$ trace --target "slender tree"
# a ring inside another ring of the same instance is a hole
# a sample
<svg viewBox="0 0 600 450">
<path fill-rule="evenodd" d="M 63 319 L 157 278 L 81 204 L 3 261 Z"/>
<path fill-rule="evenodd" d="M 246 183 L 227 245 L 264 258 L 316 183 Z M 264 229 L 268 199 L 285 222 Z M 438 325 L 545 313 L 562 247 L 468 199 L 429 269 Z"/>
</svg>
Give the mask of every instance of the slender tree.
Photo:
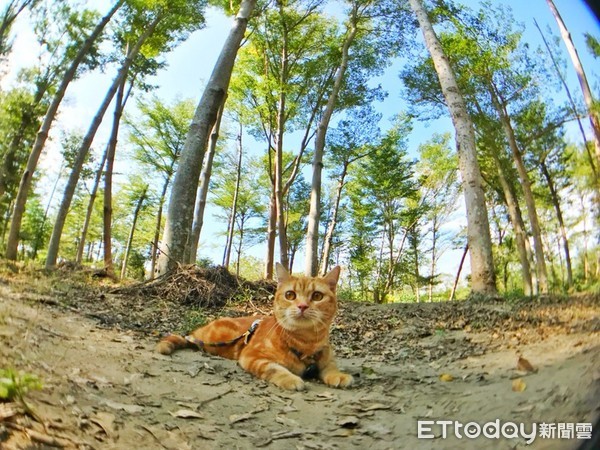
<svg viewBox="0 0 600 450">
<path fill-rule="evenodd" d="M 80 66 L 87 56 L 108 23 L 116 12 L 122 5 L 125 0 L 118 0 L 108 13 L 103 17 L 83 43 L 63 75 L 61 81 L 47 110 L 42 124 L 38 132 L 21 179 L 13 212 L 6 252 L 6 259 L 16 259 L 19 232 L 33 176 L 50 130 L 68 86 L 75 77 Z"/>
<path fill-rule="evenodd" d="M 185 249 L 189 244 L 189 235 L 192 228 L 195 199 L 200 173 L 202 161 L 205 153 L 209 135 L 216 121 L 219 109 L 223 102 L 226 95 L 234 64 L 240 44 L 244 36 L 248 21 L 256 4 L 256 0 L 243 0 L 234 20 L 234 24 L 225 42 L 197 108 L 181 155 L 180 164 L 174 179 L 163 237 L 163 244 L 159 262 L 159 270 L 161 274 L 173 269 L 184 260 Z"/>
<path fill-rule="evenodd" d="M 496 285 L 489 225 L 481 175 L 477 158 L 474 132 L 472 123 L 452 69 L 425 10 L 420 0 L 409 0 L 410 5 L 416 16 L 425 40 L 426 45 L 431 55 L 456 132 L 457 150 L 467 213 L 467 232 L 470 254 L 472 275 L 471 279 L 473 293 L 486 294 L 496 294 Z"/>
<path fill-rule="evenodd" d="M 10 33 L 13 24 L 19 15 L 28 8 L 34 8 L 39 1 L 40 0 L 9 0 L 0 16 L 0 59 L 1 59 L 11 52 Z"/>
<path fill-rule="evenodd" d="M 124 253 L 120 274 L 120 278 L 124 279 L 126 275 L 127 265 L 133 242 L 134 235 L 139 215 L 142 209 L 143 205 L 147 198 L 148 185 L 146 183 L 142 188 L 135 208 L 131 226 Z"/>
<path fill-rule="evenodd" d="M 381 114 L 376 114 L 369 105 L 362 108 L 355 108 L 348 111 L 347 117 L 339 121 L 337 127 L 333 129 L 328 140 L 329 149 L 329 157 L 333 168 L 332 177 L 335 182 L 335 191 L 324 238 L 319 271 L 320 276 L 324 276 L 328 271 L 333 248 L 334 237 L 336 233 L 343 193 L 351 165 L 369 155 L 375 148 L 373 144 L 380 139 L 378 124 L 381 118 Z"/>
<path fill-rule="evenodd" d="M 129 141 L 134 147 L 134 159 L 139 162 L 145 173 L 151 173 L 155 179 L 160 180 L 161 184 L 158 189 L 159 193 L 156 214 L 156 222 L 154 234 L 152 241 L 150 276 L 154 276 L 158 252 L 158 245 L 163 224 L 162 217 L 168 189 L 175 171 L 189 125 L 194 113 L 194 105 L 191 100 L 177 101 L 170 105 L 165 104 L 155 97 L 148 101 L 138 101 L 138 108 L 141 114 L 139 118 L 126 116 L 126 124 L 129 131 Z"/>
<path fill-rule="evenodd" d="M 92 214 L 94 210 L 94 206 L 106 162 L 109 146 L 107 145 L 103 154 L 99 165 L 96 171 L 89 199 L 84 222 L 81 232 L 78 244 L 76 256 L 76 263 L 81 264 L 83 260 L 83 256 L 87 239 L 87 235 L 92 218 Z"/>
<path fill-rule="evenodd" d="M 578 127 L 583 140 L 585 149 L 588 156 L 593 175 L 599 190 L 600 190 L 600 180 L 594 159 L 587 144 L 588 140 L 582 123 L 582 119 L 565 79 L 561 72 L 552 50 L 536 20 L 534 18 L 534 23 L 540 34 L 551 60 L 556 73 L 559 78 L 567 96 L 572 114 L 573 114 L 577 121 Z M 600 198 L 600 191 L 599 196 Z"/>
<path fill-rule="evenodd" d="M 354 2 L 349 15 L 347 29 L 341 48 L 341 56 L 339 66 L 336 71 L 333 85 L 317 128 L 313 154 L 311 191 L 307 230 L 305 256 L 305 276 L 316 276 L 318 267 L 318 246 L 321 196 L 321 176 L 323 165 L 323 156 L 325 148 L 326 136 L 330 121 L 334 111 L 348 65 L 349 54 L 350 48 L 358 31 L 359 13 L 359 5 Z"/>
<path fill-rule="evenodd" d="M 587 78 L 576 49 L 571 39 L 570 34 L 560 14 L 552 0 L 547 0 L 548 5 L 557 22 L 561 35 L 566 46 L 577 75 L 587 109 L 590 124 L 594 134 L 594 138 L 596 161 L 596 167 L 600 167 L 600 121 L 596 112 L 593 106 L 594 100 L 593 95 L 588 83 Z"/>
<path fill-rule="evenodd" d="M 126 91 L 127 76 L 124 76 L 117 90 L 115 101 L 115 107 L 113 115 L 113 122 L 107 150 L 106 167 L 104 179 L 103 225 L 104 259 L 104 269 L 108 276 L 114 277 L 112 251 L 112 189 L 113 185 L 112 181 L 114 168 L 114 163 L 116 152 L 121 119 L 126 104 L 134 84 L 133 78 Z"/>
<path fill-rule="evenodd" d="M 229 267 L 235 226 L 235 223 L 237 215 L 238 199 L 242 173 L 243 150 L 242 137 L 242 133 L 243 129 L 240 121 L 239 126 L 239 130 L 237 138 L 238 146 L 238 151 L 235 174 L 236 172 L 235 183 L 235 187 L 231 206 L 230 219 L 228 224 L 226 245 L 223 260 L 223 266 Z"/>
<path fill-rule="evenodd" d="M 139 52 L 143 44 L 154 31 L 156 27 L 163 18 L 163 14 L 157 14 L 145 30 L 139 37 L 137 41 L 122 64 L 94 118 L 82 142 L 76 159 L 65 189 L 63 199 L 58 211 L 47 254 L 46 261 L 46 269 L 52 269 L 56 264 L 61 236 L 64 225 L 80 174 L 81 167 L 89 151 L 92 142 L 106 112 L 115 94 L 127 73 L 132 62 Z"/>
<path fill-rule="evenodd" d="M 187 261 L 190 265 L 195 262 L 198 249 L 199 241 L 204 221 L 204 213 L 208 195 L 213 166 L 213 162 L 217 147 L 224 108 L 224 104 L 222 104 L 218 114 L 216 123 L 213 127 L 210 137 L 208 151 L 205 156 L 200 179 L 194 214 L 194 220 L 191 233 L 191 241 L 189 247 L 189 255 Z M 239 138 L 241 141 L 241 133 Z"/>
</svg>

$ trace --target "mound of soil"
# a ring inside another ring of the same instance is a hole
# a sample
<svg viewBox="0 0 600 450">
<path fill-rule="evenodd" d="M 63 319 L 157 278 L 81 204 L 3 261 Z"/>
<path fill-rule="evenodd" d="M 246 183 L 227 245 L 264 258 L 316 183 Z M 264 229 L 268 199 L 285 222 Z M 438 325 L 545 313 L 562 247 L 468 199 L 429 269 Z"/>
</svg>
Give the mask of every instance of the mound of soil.
<svg viewBox="0 0 600 450">
<path fill-rule="evenodd" d="M 221 265 L 214 268 L 202 268 L 194 265 L 182 266 L 175 270 L 153 280 L 112 290 L 112 293 L 163 299 L 167 301 L 197 308 L 202 307 L 211 308 L 224 306 L 230 300 L 244 296 L 248 296 L 252 299 L 268 300 L 269 296 L 273 294 L 276 286 L 274 282 L 251 282 L 235 276 Z"/>
</svg>

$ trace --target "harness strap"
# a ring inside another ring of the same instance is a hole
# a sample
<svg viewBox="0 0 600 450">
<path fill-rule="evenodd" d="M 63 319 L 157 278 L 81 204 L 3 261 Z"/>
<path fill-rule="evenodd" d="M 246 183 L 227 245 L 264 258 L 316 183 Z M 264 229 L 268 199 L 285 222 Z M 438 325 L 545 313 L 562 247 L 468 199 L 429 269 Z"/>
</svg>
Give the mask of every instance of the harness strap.
<svg viewBox="0 0 600 450">
<path fill-rule="evenodd" d="M 258 327 L 262 320 L 263 319 L 256 319 L 251 325 L 248 330 L 241 335 L 233 339 L 225 341 L 215 342 L 205 342 L 190 335 L 185 336 L 185 340 L 190 343 L 197 346 L 198 348 L 202 350 L 206 347 L 223 347 L 233 345 L 242 339 L 244 339 L 244 345 L 248 344 L 250 339 Z"/>
<path fill-rule="evenodd" d="M 319 375 L 319 370 L 317 362 L 317 359 L 323 351 L 321 350 L 312 355 L 303 355 L 303 353 L 296 348 L 290 347 L 290 351 L 301 361 L 307 364 L 307 365 L 301 377 L 306 380 L 313 379 L 317 379 Z"/>
</svg>

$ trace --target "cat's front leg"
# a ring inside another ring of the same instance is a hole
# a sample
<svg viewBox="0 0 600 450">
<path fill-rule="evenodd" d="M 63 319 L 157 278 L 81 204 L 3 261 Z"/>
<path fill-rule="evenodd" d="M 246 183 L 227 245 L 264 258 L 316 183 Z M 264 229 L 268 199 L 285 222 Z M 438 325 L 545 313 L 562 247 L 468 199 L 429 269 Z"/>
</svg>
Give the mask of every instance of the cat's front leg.
<svg viewBox="0 0 600 450">
<path fill-rule="evenodd" d="M 259 358 L 253 358 L 249 356 L 240 356 L 239 363 L 241 367 L 250 373 L 260 378 L 270 382 L 281 388 L 289 390 L 304 390 L 305 386 L 304 381 L 298 376 L 292 373 L 282 365 L 267 359 Z"/>
<path fill-rule="evenodd" d="M 326 384 L 333 387 L 348 387 L 354 382 L 352 375 L 341 372 L 337 367 L 332 350 L 328 346 L 323 352 L 322 356 L 318 362 L 319 368 L 319 378 Z"/>
</svg>

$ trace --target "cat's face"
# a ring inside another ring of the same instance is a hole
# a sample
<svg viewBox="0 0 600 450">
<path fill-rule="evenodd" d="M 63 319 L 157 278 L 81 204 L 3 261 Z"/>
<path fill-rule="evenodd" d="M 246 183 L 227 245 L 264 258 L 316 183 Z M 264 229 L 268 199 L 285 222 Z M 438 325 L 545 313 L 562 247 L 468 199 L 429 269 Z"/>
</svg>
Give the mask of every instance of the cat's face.
<svg viewBox="0 0 600 450">
<path fill-rule="evenodd" d="M 316 329 L 328 328 L 337 310 L 337 301 L 335 293 L 340 272 L 340 268 L 336 267 L 324 277 L 292 277 L 282 265 L 276 264 L 278 284 L 274 302 L 274 314 L 280 324 L 286 329 L 290 331 L 307 328 Z"/>
</svg>

